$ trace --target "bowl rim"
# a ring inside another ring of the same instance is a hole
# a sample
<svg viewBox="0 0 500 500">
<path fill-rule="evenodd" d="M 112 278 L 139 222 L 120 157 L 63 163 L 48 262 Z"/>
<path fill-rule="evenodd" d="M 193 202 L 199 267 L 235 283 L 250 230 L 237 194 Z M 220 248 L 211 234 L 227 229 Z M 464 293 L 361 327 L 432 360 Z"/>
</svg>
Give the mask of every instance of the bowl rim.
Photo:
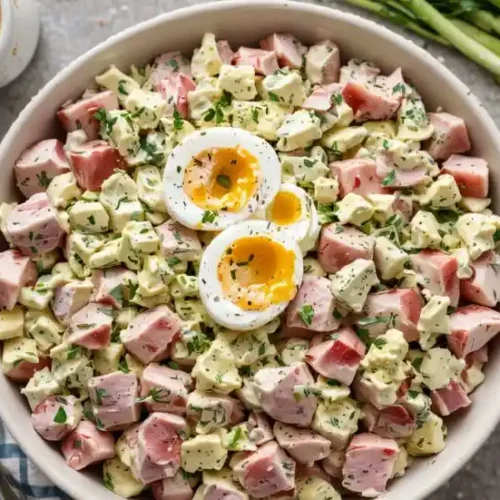
<svg viewBox="0 0 500 500">
<path fill-rule="evenodd" d="M 111 36 L 75 59 L 45 84 L 20 113 L 0 143 L 0 158 L 4 155 L 9 146 L 22 131 L 23 126 L 29 121 L 34 108 L 75 70 L 109 47 L 145 30 L 166 23 L 171 23 L 194 14 L 202 16 L 204 12 L 217 12 L 249 6 L 248 0 L 222 0 L 193 5 L 164 13 L 126 28 Z M 466 99 L 474 98 L 475 112 L 489 130 L 497 144 L 500 144 L 500 133 L 494 121 L 480 101 L 458 77 L 428 52 L 410 40 L 384 26 L 355 14 L 326 6 L 291 0 L 252 0 L 250 4 L 251 8 L 289 8 L 306 13 L 314 13 L 331 18 L 339 19 L 344 22 L 354 24 L 376 36 L 382 37 L 391 43 L 403 45 L 407 50 L 433 68 L 446 83 L 451 86 Z M 475 428 L 475 440 L 463 453 L 459 459 L 435 474 L 422 485 L 420 491 L 414 495 L 413 500 L 423 499 L 443 484 L 463 466 L 477 451 L 490 435 L 500 420 L 500 404 L 494 413 L 479 428 Z M 41 457 L 34 454 L 24 439 L 22 428 L 16 426 L 9 420 L 6 405 L 1 404 L 0 415 L 8 430 L 29 458 L 55 485 L 73 497 L 81 498 L 81 490 L 66 476 Z M 9 0 L 0 0 L 2 6 L 10 4 Z M 2 38 L 0 35 L 0 50 L 2 47 Z M 11 14 L 9 7 L 6 11 Z"/>
<path fill-rule="evenodd" d="M 9 49 L 10 45 L 8 45 L 12 35 L 13 25 L 13 8 L 11 0 L 0 0 L 0 58 L 6 56 L 5 52 Z"/>
</svg>

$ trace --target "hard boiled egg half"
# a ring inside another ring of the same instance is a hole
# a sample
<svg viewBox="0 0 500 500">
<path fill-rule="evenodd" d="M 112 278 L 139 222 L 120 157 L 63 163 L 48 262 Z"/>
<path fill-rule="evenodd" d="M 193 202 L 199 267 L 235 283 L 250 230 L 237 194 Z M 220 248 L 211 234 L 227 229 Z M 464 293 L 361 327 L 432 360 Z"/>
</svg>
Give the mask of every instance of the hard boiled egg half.
<svg viewBox="0 0 500 500">
<path fill-rule="evenodd" d="M 274 223 L 287 233 L 297 242 L 303 253 L 306 253 L 314 248 L 321 229 L 318 219 L 317 211 L 311 198 L 303 189 L 293 184 L 284 183 L 280 187 L 278 192 L 266 209 L 259 211 L 258 217 Z"/>
<path fill-rule="evenodd" d="M 253 220 L 240 223 L 216 236 L 206 248 L 201 259 L 199 274 L 199 287 L 201 300 L 211 317 L 222 326 L 235 330 L 250 330 L 262 326 L 281 314 L 295 295 L 303 277 L 303 264 L 302 253 L 291 234 L 273 223 L 259 220 Z"/>
<path fill-rule="evenodd" d="M 227 127 L 216 127 L 194 132 L 175 148 L 168 158 L 164 173 L 165 203 L 170 216 L 185 226 L 196 230 L 213 231 L 220 231 L 248 218 L 259 209 L 265 209 L 277 193 L 280 185 L 281 171 L 279 158 L 273 148 L 264 140 L 244 130 Z"/>
</svg>

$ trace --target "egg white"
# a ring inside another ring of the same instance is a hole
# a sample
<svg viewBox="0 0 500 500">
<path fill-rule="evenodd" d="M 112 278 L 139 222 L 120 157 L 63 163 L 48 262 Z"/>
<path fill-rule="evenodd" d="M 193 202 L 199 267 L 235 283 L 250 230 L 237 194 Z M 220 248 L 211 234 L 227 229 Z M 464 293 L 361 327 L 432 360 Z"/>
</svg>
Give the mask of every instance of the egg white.
<svg viewBox="0 0 500 500">
<path fill-rule="evenodd" d="M 272 305 L 263 311 L 250 311 L 244 310 L 225 297 L 221 284 L 218 278 L 218 264 L 223 257 L 226 251 L 235 241 L 248 236 L 266 236 L 283 245 L 286 249 L 294 252 L 295 259 L 294 270 L 294 279 L 296 287 L 300 286 L 303 276 L 303 260 L 302 253 L 291 235 L 281 227 L 266 221 L 252 220 L 242 222 L 219 234 L 206 248 L 201 259 L 198 278 L 199 284 L 200 297 L 208 313 L 214 321 L 229 329 L 241 331 L 257 328 L 269 322 L 283 312 L 289 303 L 288 301 Z"/>
<path fill-rule="evenodd" d="M 170 216 L 183 225 L 192 229 L 208 231 L 220 231 L 237 223 L 246 220 L 259 209 L 265 209 L 277 193 L 281 180 L 281 167 L 279 159 L 272 146 L 262 139 L 242 129 L 227 127 L 217 127 L 194 132 L 175 148 L 169 156 L 164 171 L 164 194 L 167 210 Z M 183 183 L 186 170 L 195 155 L 212 148 L 235 148 L 239 146 L 246 150 L 256 158 L 260 167 L 260 177 L 256 192 L 247 205 L 237 212 L 219 211 L 215 220 L 202 222 L 206 210 L 197 206 L 184 191 Z"/>
</svg>

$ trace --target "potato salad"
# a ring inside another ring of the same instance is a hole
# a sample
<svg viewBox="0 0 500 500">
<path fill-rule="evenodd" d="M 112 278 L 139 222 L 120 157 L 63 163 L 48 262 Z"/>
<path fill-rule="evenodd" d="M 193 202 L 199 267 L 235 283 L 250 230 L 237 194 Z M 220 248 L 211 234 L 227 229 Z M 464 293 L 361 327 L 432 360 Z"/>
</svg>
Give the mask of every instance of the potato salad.
<svg viewBox="0 0 500 500">
<path fill-rule="evenodd" d="M 427 110 L 419 92 L 398 69 L 386 76 L 372 63 L 360 60 L 342 61 L 335 41 L 325 40 L 308 47 L 291 34 L 273 33 L 254 47 L 236 47 L 208 32 L 192 55 L 166 52 L 144 67 L 106 68 L 78 100 L 63 103 L 56 115 L 67 139 L 50 138 L 33 145 L 20 156 L 13 169 L 24 201 L 0 206 L 0 229 L 11 248 L 0 253 L 0 338 L 3 342 L 2 369 L 27 398 L 35 431 L 47 441 L 57 442 L 68 466 L 78 471 L 100 463 L 104 485 L 121 497 L 148 496 L 157 500 L 285 499 L 338 500 L 345 496 L 377 497 L 417 459 L 442 452 L 447 442 L 444 418 L 471 405 L 470 393 L 483 382 L 489 342 L 500 330 L 500 313 L 495 309 L 500 297 L 500 218 L 490 211 L 488 162 L 472 155 L 466 122 L 442 109 Z"/>
</svg>

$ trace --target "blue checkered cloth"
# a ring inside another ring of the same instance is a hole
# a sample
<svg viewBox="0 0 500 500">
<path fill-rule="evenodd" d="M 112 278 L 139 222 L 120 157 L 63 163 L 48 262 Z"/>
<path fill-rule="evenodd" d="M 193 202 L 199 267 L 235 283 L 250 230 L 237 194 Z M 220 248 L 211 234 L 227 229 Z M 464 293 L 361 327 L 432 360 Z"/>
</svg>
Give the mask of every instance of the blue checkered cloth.
<svg viewBox="0 0 500 500">
<path fill-rule="evenodd" d="M 33 500 L 37 499 L 52 500 L 70 500 L 70 498 L 53 484 L 26 456 L 6 429 L 2 421 L 0 419 L 0 473 L 13 494 L 20 500 Z M 0 490 L 0 499 L 4 498 Z"/>
</svg>

